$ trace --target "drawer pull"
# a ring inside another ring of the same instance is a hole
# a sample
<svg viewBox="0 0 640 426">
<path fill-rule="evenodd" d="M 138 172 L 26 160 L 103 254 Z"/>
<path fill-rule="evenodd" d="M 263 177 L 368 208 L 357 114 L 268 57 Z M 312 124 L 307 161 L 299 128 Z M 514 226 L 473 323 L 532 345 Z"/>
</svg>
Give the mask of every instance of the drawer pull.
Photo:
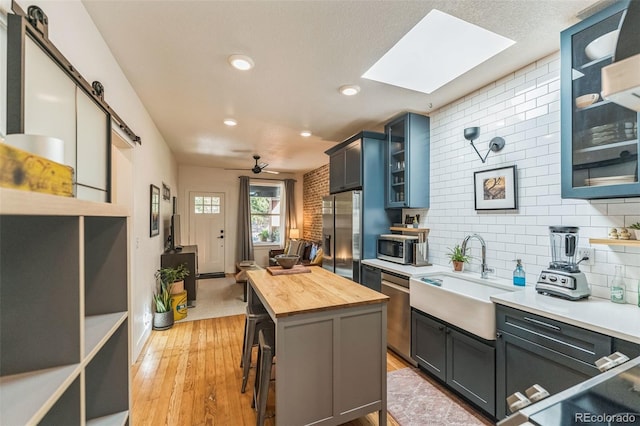
<svg viewBox="0 0 640 426">
<path fill-rule="evenodd" d="M 509 409 L 512 414 L 527 406 L 531 404 L 531 401 L 520 392 L 515 392 L 515 393 L 506 398 L 506 402 Z"/>
<path fill-rule="evenodd" d="M 595 363 L 596 367 L 602 372 L 606 371 L 629 360 L 629 357 L 619 352 L 616 352 L 608 356 L 605 356 L 599 359 Z"/>
<path fill-rule="evenodd" d="M 533 403 L 543 399 L 549 396 L 548 391 L 538 384 L 534 384 L 534 385 L 527 389 L 525 393 L 528 399 Z"/>
<path fill-rule="evenodd" d="M 552 329 L 556 331 L 560 331 L 561 329 L 560 327 L 550 324 L 534 319 L 527 317 L 523 317 L 525 321 L 526 321 L 545 327 Z"/>
</svg>

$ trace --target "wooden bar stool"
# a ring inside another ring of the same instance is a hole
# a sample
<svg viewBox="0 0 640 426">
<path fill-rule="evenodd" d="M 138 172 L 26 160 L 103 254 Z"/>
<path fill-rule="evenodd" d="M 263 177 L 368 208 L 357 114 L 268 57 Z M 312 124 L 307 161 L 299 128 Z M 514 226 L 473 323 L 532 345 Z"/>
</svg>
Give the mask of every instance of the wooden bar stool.
<svg viewBox="0 0 640 426">
<path fill-rule="evenodd" d="M 252 349 L 258 342 L 258 331 L 266 327 L 274 327 L 273 323 L 267 312 L 262 305 L 252 304 L 247 304 L 244 332 L 244 338 L 243 349 L 240 366 L 243 370 L 243 376 L 241 388 L 241 393 L 245 392 L 251 365 L 251 359 Z"/>
<path fill-rule="evenodd" d="M 256 369 L 256 377 L 254 385 L 254 392 L 252 406 L 256 408 L 257 414 L 257 426 L 263 426 L 266 415 L 266 408 L 268 395 L 269 385 L 271 378 L 273 360 L 275 353 L 275 327 L 265 327 L 258 332 L 258 353 Z"/>
</svg>

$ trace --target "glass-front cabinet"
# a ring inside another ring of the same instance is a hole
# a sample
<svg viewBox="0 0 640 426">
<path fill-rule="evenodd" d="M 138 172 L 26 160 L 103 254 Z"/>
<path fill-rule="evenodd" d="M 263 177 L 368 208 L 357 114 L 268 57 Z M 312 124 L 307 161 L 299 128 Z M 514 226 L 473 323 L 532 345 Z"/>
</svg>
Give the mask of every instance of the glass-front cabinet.
<svg viewBox="0 0 640 426">
<path fill-rule="evenodd" d="M 628 197 L 640 196 L 640 185 L 638 177 L 638 125 L 639 117 L 637 112 L 603 99 L 601 95 L 601 69 L 612 63 L 619 29 L 624 18 L 628 1 L 621 1 L 561 33 L 561 77 L 562 197 L 588 199 Z"/>
<path fill-rule="evenodd" d="M 389 178 L 388 187 L 387 205 L 391 207 L 401 206 L 405 205 L 406 186 L 405 163 L 406 152 L 405 148 L 406 132 L 405 120 L 401 120 L 388 126 L 388 133 L 389 137 L 388 146 L 388 156 L 389 160 L 388 169 L 390 174 Z"/>
<path fill-rule="evenodd" d="M 429 208 L 429 173 L 430 168 L 429 145 L 430 141 L 429 128 L 429 117 L 413 113 L 406 113 L 384 125 L 387 142 L 386 197 L 385 208 Z"/>
</svg>

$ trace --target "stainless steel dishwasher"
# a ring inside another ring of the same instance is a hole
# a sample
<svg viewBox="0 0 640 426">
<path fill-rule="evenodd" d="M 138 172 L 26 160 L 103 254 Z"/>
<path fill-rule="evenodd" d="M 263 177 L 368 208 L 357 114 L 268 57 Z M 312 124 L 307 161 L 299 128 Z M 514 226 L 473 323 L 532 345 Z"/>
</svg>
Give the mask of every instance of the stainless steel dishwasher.
<svg viewBox="0 0 640 426">
<path fill-rule="evenodd" d="M 411 345 L 411 312 L 409 294 L 409 277 L 404 276 L 383 271 L 381 275 L 381 292 L 389 297 L 387 309 L 387 346 L 407 361 L 416 367 L 417 363 L 410 357 Z"/>
</svg>

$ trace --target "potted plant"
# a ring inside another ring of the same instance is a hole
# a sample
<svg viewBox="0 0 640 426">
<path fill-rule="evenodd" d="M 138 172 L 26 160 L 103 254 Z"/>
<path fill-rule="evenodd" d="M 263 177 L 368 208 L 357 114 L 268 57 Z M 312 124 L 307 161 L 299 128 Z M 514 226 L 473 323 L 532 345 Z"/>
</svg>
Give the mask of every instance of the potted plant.
<svg viewBox="0 0 640 426">
<path fill-rule="evenodd" d="M 268 229 L 264 229 L 258 234 L 261 242 L 266 242 L 270 235 L 270 234 Z"/>
<path fill-rule="evenodd" d="M 628 227 L 633 230 L 635 234 L 635 238 L 636 240 L 640 240 L 640 222 L 637 222 L 633 224 Z"/>
<path fill-rule="evenodd" d="M 466 249 L 464 252 L 460 245 L 455 245 L 453 249 L 449 248 L 449 251 L 448 255 L 450 259 L 450 263 L 454 263 L 453 264 L 454 271 L 463 271 L 464 263 L 466 263 L 472 258 L 466 254 Z"/>
<path fill-rule="evenodd" d="M 181 293 L 184 289 L 184 279 L 189 275 L 189 271 L 185 263 L 184 263 L 174 267 L 167 267 L 159 269 L 156 273 L 156 279 L 160 281 L 172 284 L 171 287 L 171 294 L 176 294 Z"/>
<path fill-rule="evenodd" d="M 189 271 L 184 264 L 173 267 L 165 267 L 156 271 L 155 276 L 158 287 L 158 291 L 153 296 L 154 307 L 153 326 L 153 330 L 165 330 L 171 328 L 174 323 L 174 314 L 172 308 L 172 295 L 174 284 L 177 282 L 183 281 L 185 277 L 189 275 Z"/>
</svg>

